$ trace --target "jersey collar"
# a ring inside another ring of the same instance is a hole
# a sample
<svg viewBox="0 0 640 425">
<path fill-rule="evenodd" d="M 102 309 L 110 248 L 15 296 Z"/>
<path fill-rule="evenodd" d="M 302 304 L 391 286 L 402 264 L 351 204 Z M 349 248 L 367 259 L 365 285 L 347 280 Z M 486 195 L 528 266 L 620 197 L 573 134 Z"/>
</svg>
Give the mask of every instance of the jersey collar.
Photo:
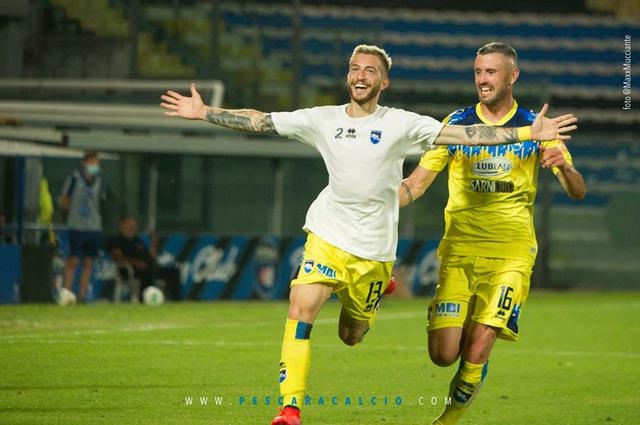
<svg viewBox="0 0 640 425">
<path fill-rule="evenodd" d="M 502 126 L 512 118 L 515 114 L 517 110 L 518 106 L 517 102 L 514 100 L 512 107 L 499 121 L 493 122 L 486 118 L 483 114 L 481 108 L 481 102 L 477 102 L 475 110 L 477 115 L 484 124 L 494 126 Z"/>
</svg>

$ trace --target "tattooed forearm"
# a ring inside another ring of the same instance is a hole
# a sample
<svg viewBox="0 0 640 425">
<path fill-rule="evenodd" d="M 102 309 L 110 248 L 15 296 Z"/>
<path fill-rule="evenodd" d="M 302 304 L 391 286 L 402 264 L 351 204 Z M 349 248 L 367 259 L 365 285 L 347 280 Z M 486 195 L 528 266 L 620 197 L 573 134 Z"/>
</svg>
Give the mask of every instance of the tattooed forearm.
<svg viewBox="0 0 640 425">
<path fill-rule="evenodd" d="M 273 121 L 270 114 L 268 114 L 258 121 L 257 126 L 257 131 L 261 133 L 272 134 L 277 134 Z"/>
<path fill-rule="evenodd" d="M 439 145 L 470 145 L 474 146 L 481 145 L 498 145 L 515 143 L 519 141 L 517 128 L 507 128 L 482 125 L 465 126 L 457 125 L 445 125 L 433 143 Z"/>
<path fill-rule="evenodd" d="M 270 114 L 266 114 L 252 110 L 217 110 L 213 108 L 207 108 L 206 121 L 232 129 L 256 133 L 277 134 Z"/>
<path fill-rule="evenodd" d="M 465 132 L 469 140 L 477 141 L 483 144 L 493 144 L 512 143 L 518 141 L 517 129 L 513 128 L 501 128 L 489 126 L 480 125 L 476 126 L 465 126 Z"/>
<path fill-rule="evenodd" d="M 251 122 L 248 116 L 240 116 L 230 113 L 226 111 L 216 112 L 212 109 L 210 107 L 207 111 L 207 120 L 211 123 L 238 130 L 249 131 L 251 130 Z"/>
</svg>

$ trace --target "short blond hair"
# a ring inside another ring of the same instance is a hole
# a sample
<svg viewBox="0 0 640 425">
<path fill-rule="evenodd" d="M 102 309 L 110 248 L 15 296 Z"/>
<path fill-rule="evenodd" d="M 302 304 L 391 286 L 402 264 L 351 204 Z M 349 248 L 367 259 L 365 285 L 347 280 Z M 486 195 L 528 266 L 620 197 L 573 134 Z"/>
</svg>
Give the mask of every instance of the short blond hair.
<svg viewBox="0 0 640 425">
<path fill-rule="evenodd" d="M 373 45 L 359 44 L 361 45 L 356 46 L 350 58 L 349 63 L 351 63 L 357 54 L 368 54 L 378 56 L 382 61 L 385 67 L 385 71 L 388 75 L 392 65 L 392 59 L 383 48 Z"/>
</svg>

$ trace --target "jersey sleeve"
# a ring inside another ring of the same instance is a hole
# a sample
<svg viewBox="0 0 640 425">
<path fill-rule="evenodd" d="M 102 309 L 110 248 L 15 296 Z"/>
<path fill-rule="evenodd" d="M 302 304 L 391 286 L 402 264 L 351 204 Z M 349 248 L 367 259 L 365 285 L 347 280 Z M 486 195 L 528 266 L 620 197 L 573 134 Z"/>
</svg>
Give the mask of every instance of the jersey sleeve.
<svg viewBox="0 0 640 425">
<path fill-rule="evenodd" d="M 411 112 L 407 125 L 407 136 L 411 143 L 406 154 L 420 154 L 424 152 L 435 148 L 435 140 L 440 133 L 444 125 L 444 124 L 431 117 L 419 115 Z"/>
<path fill-rule="evenodd" d="M 544 142 L 541 142 L 541 145 L 545 148 L 559 148 L 563 156 L 567 163 L 573 166 L 572 156 L 564 143 L 560 140 L 556 139 L 556 140 Z M 556 167 L 552 167 L 552 171 L 555 176 L 560 170 Z"/>
<path fill-rule="evenodd" d="M 449 154 L 448 150 L 446 146 L 439 146 L 432 150 L 426 151 L 420 159 L 419 166 L 425 169 L 430 171 L 439 172 L 443 170 L 447 164 L 449 158 Z"/>
<path fill-rule="evenodd" d="M 315 147 L 314 138 L 313 136 L 314 130 L 313 122 L 310 109 L 303 109 L 290 112 L 275 112 L 270 114 L 276 130 L 279 135 L 292 139 L 300 141 L 311 146 Z"/>
<path fill-rule="evenodd" d="M 437 146 L 435 149 L 427 151 L 423 154 L 419 163 L 419 166 L 429 171 L 440 172 L 445 168 L 448 162 L 449 156 L 448 148 L 445 146 Z M 450 124 L 454 113 L 459 111 L 455 111 L 450 114 L 442 121 L 443 125 Z"/>
</svg>

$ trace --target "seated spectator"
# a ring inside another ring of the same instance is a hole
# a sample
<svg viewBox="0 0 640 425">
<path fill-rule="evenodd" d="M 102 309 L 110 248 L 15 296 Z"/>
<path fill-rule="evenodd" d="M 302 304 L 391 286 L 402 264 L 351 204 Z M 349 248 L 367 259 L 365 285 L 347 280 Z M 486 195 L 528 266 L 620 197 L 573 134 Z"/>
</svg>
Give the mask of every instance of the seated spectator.
<svg viewBox="0 0 640 425">
<path fill-rule="evenodd" d="M 161 287 L 168 299 L 180 299 L 180 277 L 179 270 L 174 267 L 159 267 L 155 260 L 157 253 L 157 235 L 152 235 L 149 248 L 138 234 L 138 223 L 135 217 L 128 215 L 119 219 L 119 234 L 108 239 L 106 246 L 107 250 L 118 265 L 119 272 L 124 279 L 129 279 L 127 267 L 119 267 L 128 264 L 133 271 L 134 277 L 140 281 L 140 294 L 145 288 L 154 284 Z"/>
</svg>

